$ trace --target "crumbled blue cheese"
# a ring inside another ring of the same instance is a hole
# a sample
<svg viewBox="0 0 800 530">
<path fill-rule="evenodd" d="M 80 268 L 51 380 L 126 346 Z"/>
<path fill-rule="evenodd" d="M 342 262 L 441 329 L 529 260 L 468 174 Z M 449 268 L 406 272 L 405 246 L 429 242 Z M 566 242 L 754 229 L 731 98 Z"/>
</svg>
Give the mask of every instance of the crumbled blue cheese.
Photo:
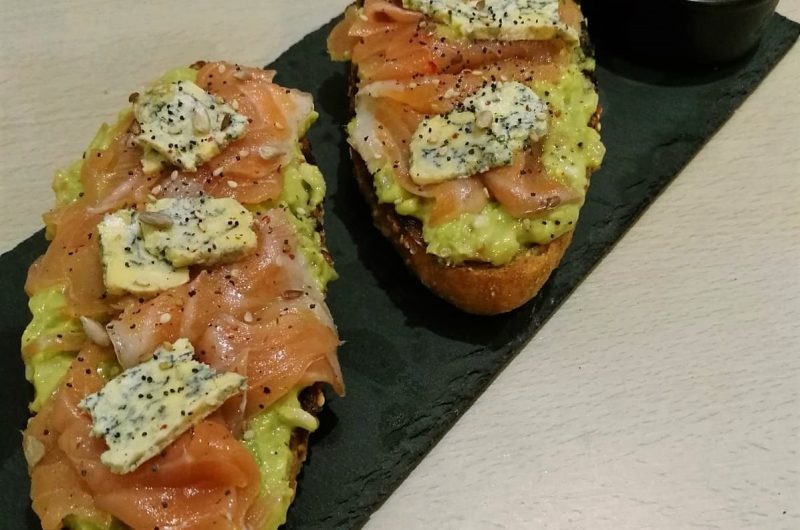
<svg viewBox="0 0 800 530">
<path fill-rule="evenodd" d="M 148 252 L 144 246 L 138 213 L 130 208 L 107 214 L 98 225 L 99 239 L 104 283 L 109 294 L 118 295 L 128 292 L 138 295 L 149 295 L 189 282 L 189 271 L 185 268 L 175 268 L 168 262 Z"/>
<path fill-rule="evenodd" d="M 214 157 L 230 142 L 240 137 L 246 132 L 248 123 L 247 117 L 239 113 L 232 107 L 204 90 L 191 81 L 180 81 L 172 83 L 160 83 L 150 88 L 134 102 L 134 111 L 141 130 L 135 141 L 144 147 L 143 165 L 146 173 L 161 169 L 163 159 L 190 171 L 196 171 L 197 166 Z"/>
<path fill-rule="evenodd" d="M 188 339 L 182 338 L 172 344 L 166 343 L 156 350 L 151 359 L 124 371 L 96 393 L 81 400 L 80 407 L 90 413 L 93 419 L 91 434 L 97 437 L 103 437 L 109 449 L 101 455 L 101 462 L 118 474 L 129 473 L 171 444 L 184 432 L 220 407 L 228 398 L 246 389 L 246 378 L 234 373 L 218 373 L 207 365 L 193 359 L 194 349 Z"/>
<path fill-rule="evenodd" d="M 579 30 L 569 26 L 561 20 L 558 0 L 402 0 L 405 8 L 421 12 L 436 21 L 451 27 L 466 37 L 472 39 L 492 39 L 508 41 L 525 40 L 546 40 L 559 35 L 571 41 L 579 40 Z"/>
<path fill-rule="evenodd" d="M 512 162 L 514 154 L 524 149 L 525 145 L 531 141 L 536 141 L 547 133 L 547 106 L 530 88 L 519 82 L 512 81 L 499 83 L 491 82 L 469 97 L 447 114 L 424 119 L 414 133 L 410 146 L 410 174 L 413 181 L 420 185 L 430 184 L 481 173 L 495 167 L 508 165 Z"/>
<path fill-rule="evenodd" d="M 164 259 L 176 267 L 182 267 L 190 265 L 211 265 L 223 262 L 230 262 L 253 250 L 256 246 L 257 238 L 252 226 L 254 219 L 252 213 L 233 198 L 215 198 L 202 196 L 189 198 L 164 198 L 147 205 L 146 210 L 166 217 L 171 222 L 150 224 L 145 222 L 146 216 L 141 217 L 145 249 L 151 253 Z"/>
</svg>

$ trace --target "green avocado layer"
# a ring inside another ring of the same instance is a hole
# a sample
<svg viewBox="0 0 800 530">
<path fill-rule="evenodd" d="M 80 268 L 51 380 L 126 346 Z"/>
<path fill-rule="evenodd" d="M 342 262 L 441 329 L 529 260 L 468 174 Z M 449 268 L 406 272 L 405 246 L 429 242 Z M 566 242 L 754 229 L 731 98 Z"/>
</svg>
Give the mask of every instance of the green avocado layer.
<svg viewBox="0 0 800 530">
<path fill-rule="evenodd" d="M 275 530 L 285 521 L 288 508 L 294 497 L 290 472 L 294 456 L 289 448 L 292 434 L 297 427 L 312 431 L 317 428 L 316 419 L 302 409 L 297 397 L 303 388 L 296 388 L 272 406 L 250 419 L 247 423 L 245 445 L 252 453 L 261 471 L 261 494 L 279 500 L 269 520 L 261 530 Z M 328 282 L 336 278 L 336 273 L 324 254 L 316 220 L 312 215 L 323 202 L 326 190 L 324 179 L 319 169 L 305 160 L 298 141 L 293 161 L 282 168 L 283 188 L 279 204 L 257 205 L 253 210 L 277 207 L 283 208 L 297 229 L 300 249 L 317 287 L 324 292 Z M 23 350 L 32 343 L 83 332 L 79 321 L 66 312 L 67 302 L 64 284 L 58 284 L 34 293 L 29 302 L 32 319 L 22 337 Z M 26 377 L 34 385 L 35 397 L 29 408 L 35 413 L 59 386 L 77 353 L 51 347 L 25 357 Z M 66 168 L 56 172 L 53 184 L 57 207 L 65 206 L 80 198 L 84 189 L 80 177 L 82 163 L 80 159 Z M 71 514 L 63 522 L 70 530 L 125 530 L 126 525 L 107 516 L 94 521 Z M 87 150 L 104 150 L 108 148 L 118 126 L 130 111 L 129 107 L 119 113 L 119 122 L 113 125 L 102 124 Z M 188 68 L 180 68 L 167 73 L 159 81 L 166 82 L 196 79 L 196 70 Z M 303 137 L 318 115 L 313 112 L 301 126 L 298 136 Z M 109 379 L 119 373 L 119 366 L 108 366 Z M 48 225 L 48 234 L 52 236 L 54 227 Z"/>
<path fill-rule="evenodd" d="M 296 491 L 292 488 L 294 453 L 290 444 L 292 435 L 295 429 L 300 428 L 312 433 L 318 428 L 318 419 L 303 409 L 298 399 L 301 388 L 295 388 L 264 412 L 256 416 L 247 422 L 244 438 L 244 444 L 253 454 L 261 472 L 261 487 L 260 494 L 273 500 L 277 508 L 271 513 L 262 530 L 275 530 L 286 521 L 286 515 Z"/>
<path fill-rule="evenodd" d="M 433 199 L 413 195 L 398 184 L 391 165 L 377 166 L 367 161 L 374 178 L 374 186 L 379 202 L 393 204 L 398 214 L 414 217 L 422 221 L 424 238 L 428 252 L 456 265 L 466 261 L 480 261 L 499 266 L 508 263 L 519 253 L 532 245 L 545 244 L 574 228 L 588 185 L 588 172 L 600 166 L 605 152 L 598 132 L 587 125 L 598 106 L 598 97 L 594 87 L 583 73 L 594 69 L 594 61 L 583 56 L 580 48 L 575 48 L 576 60 L 563 72 L 557 83 L 537 82 L 530 87 L 548 103 L 552 116 L 543 146 L 542 161 L 549 175 L 563 184 L 577 191 L 582 200 L 551 209 L 537 217 L 521 219 L 514 217 L 493 199 L 480 213 L 464 213 L 450 221 L 435 225 L 429 222 Z M 357 115 L 348 127 L 349 132 L 355 130 Z"/>
</svg>

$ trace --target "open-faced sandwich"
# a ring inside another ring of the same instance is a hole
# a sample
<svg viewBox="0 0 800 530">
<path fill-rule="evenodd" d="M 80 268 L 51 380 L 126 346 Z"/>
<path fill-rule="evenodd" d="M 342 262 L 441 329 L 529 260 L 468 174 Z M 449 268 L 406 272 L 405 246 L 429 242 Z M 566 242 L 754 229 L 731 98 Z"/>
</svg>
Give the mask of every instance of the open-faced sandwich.
<svg viewBox="0 0 800 530">
<path fill-rule="evenodd" d="M 483 315 L 513 310 L 534 296 L 557 266 L 570 241 L 589 183 L 589 174 L 599 166 L 605 152 L 599 136 L 599 105 L 592 74 L 594 68 L 579 7 L 571 0 L 366 0 L 350 7 L 329 37 L 328 47 L 333 59 L 352 61 L 351 91 L 354 116 L 347 128 L 356 177 L 372 209 L 374 221 L 416 275 L 438 295 L 466 311 Z"/>
<path fill-rule="evenodd" d="M 319 171 L 309 160 L 304 134 L 316 117 L 310 95 L 273 84 L 273 72 L 216 61 L 175 70 L 130 98 L 115 125 L 102 127 L 79 162 L 55 175 L 56 207 L 45 216 L 50 246 L 31 268 L 26 286 L 33 318 L 23 335 L 22 348 L 28 378 L 35 387 L 34 413 L 22 437 L 32 482 L 32 505 L 44 529 L 105 530 L 130 528 L 137 530 L 268 530 L 282 525 L 296 488 L 295 479 L 306 453 L 308 433 L 317 429 L 323 382 L 342 394 L 343 384 L 336 355 L 339 339 L 324 300 L 325 284 L 335 276 L 320 228 L 325 184 Z"/>
</svg>

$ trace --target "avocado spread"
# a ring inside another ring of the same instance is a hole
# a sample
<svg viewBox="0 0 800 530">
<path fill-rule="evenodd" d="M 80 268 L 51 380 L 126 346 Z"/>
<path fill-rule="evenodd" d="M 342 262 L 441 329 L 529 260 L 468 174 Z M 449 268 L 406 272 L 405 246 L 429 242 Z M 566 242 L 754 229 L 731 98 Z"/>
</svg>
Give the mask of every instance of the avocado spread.
<svg viewBox="0 0 800 530">
<path fill-rule="evenodd" d="M 317 428 L 317 420 L 302 409 L 297 397 L 302 388 L 295 388 L 275 404 L 248 421 L 243 443 L 252 453 L 261 471 L 261 494 L 276 499 L 276 508 L 262 530 L 274 530 L 286 521 L 286 513 L 294 495 L 290 473 L 294 456 L 289 447 L 293 430 L 299 427 L 311 431 Z M 48 346 L 30 355 L 26 353 L 34 343 L 57 344 L 56 337 L 83 333 L 79 320 L 68 313 L 65 285 L 59 284 L 35 292 L 28 303 L 33 318 L 21 338 L 27 378 L 34 386 L 35 397 L 29 408 L 35 413 L 59 386 L 77 352 L 60 350 L 57 346 Z M 252 207 L 255 212 L 272 207 L 283 207 L 297 230 L 300 249 L 317 287 L 324 291 L 328 282 L 336 278 L 336 273 L 323 253 L 321 237 L 316 229 L 318 221 L 312 215 L 321 204 L 325 195 L 325 182 L 319 169 L 305 160 L 298 141 L 293 160 L 282 168 L 283 190 L 278 204 L 265 204 Z M 82 160 L 56 172 L 53 184 L 57 207 L 68 205 L 82 196 L 83 188 L 81 181 Z M 70 514 L 63 522 L 71 530 L 126 530 L 126 525 L 106 515 L 96 520 Z M 102 124 L 87 150 L 105 151 L 131 111 L 129 107 L 119 113 L 119 121 L 114 125 Z M 179 68 L 165 74 L 158 82 L 195 81 L 196 71 L 190 68 Z M 303 136 L 318 116 L 313 112 L 300 128 L 299 137 Z M 107 370 L 110 378 L 119 373 L 119 367 L 110 361 Z M 52 237 L 54 227 L 48 225 L 47 232 Z"/>
<path fill-rule="evenodd" d="M 368 167 L 374 176 L 374 186 L 379 202 L 393 204 L 398 214 L 415 217 L 421 221 L 428 252 L 456 265 L 466 261 L 482 261 L 498 266 L 508 263 L 520 252 L 533 245 L 545 244 L 573 229 L 583 201 L 565 204 L 549 210 L 536 217 L 521 219 L 513 217 L 494 199 L 479 213 L 464 213 L 455 219 L 433 226 L 429 221 L 433 199 L 413 195 L 397 183 L 391 164 L 381 167 Z M 588 125 L 598 103 L 598 97 L 593 85 L 583 73 L 594 69 L 594 60 L 584 56 L 580 48 L 576 47 L 574 59 L 555 83 L 535 82 L 530 87 L 547 103 L 551 112 L 548 134 L 544 137 L 542 160 L 549 175 L 585 196 L 589 171 L 599 167 L 605 152 L 598 132 Z M 351 135 L 356 126 L 357 115 L 347 128 Z"/>
</svg>

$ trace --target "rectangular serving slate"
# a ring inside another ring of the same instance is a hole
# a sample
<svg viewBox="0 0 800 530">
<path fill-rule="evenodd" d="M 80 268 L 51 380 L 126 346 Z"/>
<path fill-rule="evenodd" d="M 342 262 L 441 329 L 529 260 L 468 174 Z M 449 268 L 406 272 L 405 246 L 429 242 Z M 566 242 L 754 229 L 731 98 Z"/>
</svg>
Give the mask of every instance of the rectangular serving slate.
<svg viewBox="0 0 800 530">
<path fill-rule="evenodd" d="M 602 169 L 596 173 L 570 250 L 544 289 L 530 304 L 510 314 L 492 318 L 467 316 L 435 298 L 405 270 L 399 258 L 371 225 L 369 213 L 356 189 L 342 129 L 348 117 L 345 65 L 328 61 L 324 44 L 332 23 L 307 36 L 270 65 L 278 70 L 278 82 L 313 93 L 321 117 L 309 134 L 315 157 L 329 183 L 326 219 L 328 242 L 341 278 L 330 286 L 329 303 L 344 342 L 339 354 L 347 383 L 346 399 L 331 398 L 322 418 L 321 429 L 311 437 L 311 454 L 300 476 L 298 496 L 289 516 L 288 529 L 359 528 L 583 279 L 797 40 L 800 25 L 775 15 L 758 49 L 743 61 L 724 69 L 692 74 L 665 73 L 638 68 L 600 52 L 598 78 L 604 114 L 602 136 L 609 151 Z M 23 287 L 28 266 L 47 246 L 40 232 L 0 258 L 0 340 L 4 350 L 0 372 L 0 490 L 0 527 L 14 530 L 40 528 L 29 507 L 29 486 L 19 432 L 25 425 L 30 394 L 18 350 L 21 333 L 29 319 Z"/>
</svg>

